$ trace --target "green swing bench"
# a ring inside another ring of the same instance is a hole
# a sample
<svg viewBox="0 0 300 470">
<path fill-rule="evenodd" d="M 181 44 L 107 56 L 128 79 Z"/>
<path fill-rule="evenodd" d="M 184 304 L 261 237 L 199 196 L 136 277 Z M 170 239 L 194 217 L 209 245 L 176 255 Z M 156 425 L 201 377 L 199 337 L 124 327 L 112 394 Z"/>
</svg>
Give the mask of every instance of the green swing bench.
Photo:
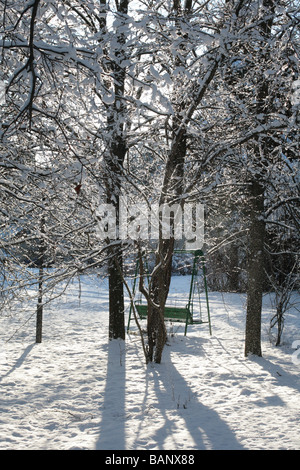
<svg viewBox="0 0 300 470">
<path fill-rule="evenodd" d="M 204 256 L 202 250 L 191 251 L 187 250 L 175 250 L 175 253 L 193 253 L 194 257 L 188 302 L 185 307 L 171 306 L 165 306 L 164 311 L 164 317 L 165 321 L 176 322 L 181 322 L 185 323 L 185 336 L 187 333 L 188 325 L 208 323 L 210 335 L 212 334 L 211 325 L 209 306 L 207 287 L 205 269 Z M 199 274 L 199 266 L 200 262 L 202 266 L 202 273 L 205 297 L 206 311 L 207 315 L 204 321 L 201 310 L 201 303 L 199 291 L 199 286 L 196 279 Z M 147 305 L 141 303 L 141 301 L 136 301 L 134 304 L 140 319 L 143 320 L 147 318 L 148 314 L 148 309 Z M 198 287 L 198 293 L 200 312 L 200 317 L 196 318 L 194 314 L 194 300 L 196 287 Z M 135 294 L 137 274 L 138 272 L 139 261 L 137 261 L 133 289 L 133 294 Z M 129 332 L 133 306 L 131 305 L 130 307 L 127 332 Z"/>
</svg>

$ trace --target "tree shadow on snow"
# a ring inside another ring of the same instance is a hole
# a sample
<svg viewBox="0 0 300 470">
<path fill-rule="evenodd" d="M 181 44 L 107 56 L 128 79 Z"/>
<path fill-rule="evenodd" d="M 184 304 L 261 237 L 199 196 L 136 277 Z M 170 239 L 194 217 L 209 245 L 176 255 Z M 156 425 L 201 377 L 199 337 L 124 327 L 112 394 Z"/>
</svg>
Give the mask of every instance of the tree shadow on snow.
<svg viewBox="0 0 300 470">
<path fill-rule="evenodd" d="M 237 440 L 233 432 L 214 410 L 202 404 L 194 394 L 193 390 L 171 362 L 170 353 L 170 348 L 166 347 L 164 352 L 163 363 L 158 365 L 150 363 L 145 369 L 145 381 L 140 391 L 144 396 L 138 407 L 144 412 L 136 416 L 132 424 L 136 431 L 134 441 L 131 445 L 132 449 L 186 450 L 217 449 L 244 449 Z M 95 446 L 96 450 L 127 450 L 126 433 L 128 426 L 127 420 L 133 417 L 126 412 L 126 399 L 131 391 L 126 386 L 125 343 L 119 340 L 109 341 L 108 348 L 106 382 L 103 400 L 101 404 L 102 414 L 98 438 Z M 183 422 L 182 429 L 179 422 Z"/>
<path fill-rule="evenodd" d="M 0 381 L 4 378 L 8 376 L 12 373 L 17 369 L 22 366 L 22 365 L 27 357 L 30 353 L 36 344 L 34 343 L 30 345 L 26 347 L 26 348 L 21 355 L 16 361 L 9 371 L 1 376 L 0 377 Z"/>
<path fill-rule="evenodd" d="M 263 357 L 251 356 L 248 358 L 250 364 L 253 363 L 258 365 L 266 372 L 275 379 L 276 385 L 281 386 L 287 387 L 294 390 L 300 394 L 300 383 L 298 379 L 292 374 L 284 368 L 284 361 L 282 365 L 278 365 L 277 363 Z M 292 357 L 288 357 L 287 363 L 287 367 L 290 367 L 289 361 L 292 361 Z"/>
<path fill-rule="evenodd" d="M 164 416 L 164 426 L 157 430 L 151 439 L 157 442 L 163 442 L 168 438 L 172 437 L 174 444 L 173 450 L 179 449 L 192 450 L 203 450 L 207 449 L 216 450 L 242 450 L 243 446 L 238 442 L 235 435 L 226 423 L 220 417 L 216 411 L 201 403 L 183 377 L 172 363 L 170 356 L 170 348 L 166 347 L 164 352 L 163 363 L 158 366 L 149 367 L 147 381 L 154 381 L 157 400 L 157 406 Z M 186 433 L 181 433 L 180 425 L 178 423 L 178 419 L 184 421 Z M 184 442 L 180 441 L 184 437 Z"/>
<path fill-rule="evenodd" d="M 125 422 L 126 418 L 125 409 L 125 390 L 126 380 L 125 347 L 125 342 L 121 340 L 113 340 L 108 343 L 108 347 L 106 382 L 102 407 L 102 417 L 100 427 L 100 433 L 96 443 L 96 450 L 122 450 L 126 449 L 125 434 Z"/>
</svg>

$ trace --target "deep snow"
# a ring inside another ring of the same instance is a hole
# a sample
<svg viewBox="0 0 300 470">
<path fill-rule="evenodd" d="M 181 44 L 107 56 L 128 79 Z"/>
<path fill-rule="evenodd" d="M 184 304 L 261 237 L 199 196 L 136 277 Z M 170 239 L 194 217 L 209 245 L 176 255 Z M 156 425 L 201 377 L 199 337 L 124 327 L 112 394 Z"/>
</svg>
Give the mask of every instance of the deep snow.
<svg viewBox="0 0 300 470">
<path fill-rule="evenodd" d="M 20 328 L 32 312 L 33 307 L 25 306 L 11 315 L 0 317 L 1 341 L 0 368 L 0 449 L 52 450 L 83 449 L 145 450 L 258 449 L 299 449 L 300 389 L 300 354 L 291 347 L 300 344 L 299 313 L 293 308 L 287 315 L 282 346 L 276 348 L 270 343 L 269 320 L 273 312 L 270 297 L 264 297 L 263 326 L 263 357 L 244 358 L 245 295 L 209 293 L 212 322 L 212 337 L 206 324 L 189 326 L 187 337 L 183 335 L 184 325 L 168 325 L 169 339 L 160 365 L 145 365 L 139 337 L 132 332 L 126 338 L 126 343 L 116 340 L 108 343 L 108 299 L 107 282 L 96 277 L 83 276 L 81 280 L 81 298 L 75 281 L 63 296 L 47 306 L 44 316 L 43 344 L 35 344 L 35 316 Z M 173 278 L 171 297 L 187 295 L 190 278 L 186 276 Z"/>
</svg>

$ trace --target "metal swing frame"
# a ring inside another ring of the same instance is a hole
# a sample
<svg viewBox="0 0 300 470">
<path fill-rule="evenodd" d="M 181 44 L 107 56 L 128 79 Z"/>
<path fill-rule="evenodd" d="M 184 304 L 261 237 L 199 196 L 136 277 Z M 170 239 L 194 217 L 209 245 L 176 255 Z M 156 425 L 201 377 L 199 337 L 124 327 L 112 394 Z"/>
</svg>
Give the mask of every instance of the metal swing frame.
<svg viewBox="0 0 300 470">
<path fill-rule="evenodd" d="M 164 311 L 164 318 L 166 321 L 177 322 L 185 322 L 185 329 L 184 334 L 186 337 L 188 324 L 200 324 L 207 323 L 209 327 L 210 336 L 212 333 L 208 295 L 204 254 L 203 254 L 202 250 L 174 250 L 174 253 L 184 253 L 182 254 L 190 253 L 194 255 L 193 265 L 190 285 L 188 302 L 186 306 L 184 307 L 165 306 Z M 200 313 L 200 319 L 195 319 L 193 315 L 194 311 L 194 299 L 196 283 L 196 278 L 199 271 L 199 264 L 201 263 L 207 314 L 207 320 L 203 320 L 201 317 L 201 309 L 200 294 L 198 290 Z M 148 306 L 140 302 L 142 301 L 135 301 L 134 304 L 138 314 L 141 320 L 146 319 L 148 314 Z M 139 259 L 137 259 L 133 287 L 133 296 L 135 295 L 139 266 Z M 130 306 L 127 330 L 129 333 L 131 319 L 133 308 L 132 303 Z"/>
</svg>

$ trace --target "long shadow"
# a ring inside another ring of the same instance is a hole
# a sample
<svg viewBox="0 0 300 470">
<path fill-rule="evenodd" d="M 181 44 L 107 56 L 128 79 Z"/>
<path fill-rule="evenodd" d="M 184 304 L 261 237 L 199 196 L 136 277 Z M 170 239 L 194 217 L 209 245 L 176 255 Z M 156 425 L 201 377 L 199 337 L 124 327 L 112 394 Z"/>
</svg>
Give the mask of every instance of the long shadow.
<svg viewBox="0 0 300 470">
<path fill-rule="evenodd" d="M 33 348 L 36 344 L 37 343 L 34 343 L 26 347 L 21 356 L 20 356 L 12 367 L 11 369 L 1 376 L 0 377 L 0 381 L 4 378 L 8 376 L 12 373 L 17 369 L 22 366 L 22 365 L 26 358 L 30 353 Z"/>
<path fill-rule="evenodd" d="M 121 340 L 111 340 L 108 345 L 107 367 L 105 391 L 102 406 L 102 418 L 100 424 L 100 433 L 96 445 L 96 450 L 126 450 L 125 427 L 126 414 L 125 411 L 125 381 L 126 377 L 125 356 L 125 342 Z"/>
<path fill-rule="evenodd" d="M 178 435 L 178 426 L 174 417 L 174 413 L 178 413 L 178 416 L 185 421 L 185 428 L 190 435 L 185 443 L 186 450 L 196 449 L 201 450 L 209 449 L 212 450 L 241 450 L 245 448 L 238 442 L 234 433 L 229 427 L 214 410 L 202 404 L 194 395 L 194 393 L 185 380 L 172 363 L 170 358 L 170 354 L 167 347 L 163 362 L 167 364 L 166 374 L 153 368 L 149 368 L 148 373 L 148 380 L 154 380 L 157 399 L 159 403 L 160 409 L 164 415 L 164 426 L 158 430 L 152 438 L 157 442 L 162 442 L 173 434 L 174 436 L 174 446 L 176 446 L 175 441 L 179 439 Z M 172 395 L 174 409 L 173 414 L 170 415 L 170 405 L 168 410 L 163 406 L 168 404 Z M 173 416 L 171 419 L 167 416 Z M 165 399 L 167 394 L 168 399 Z"/>
<path fill-rule="evenodd" d="M 282 366 L 272 362 L 271 360 L 261 357 L 254 356 L 249 358 L 249 363 L 253 362 L 259 365 L 273 377 L 276 381 L 278 386 L 283 386 L 291 388 L 300 393 L 300 383 L 298 379 L 292 374 L 284 369 Z M 286 365 L 289 366 L 289 364 Z"/>
</svg>

